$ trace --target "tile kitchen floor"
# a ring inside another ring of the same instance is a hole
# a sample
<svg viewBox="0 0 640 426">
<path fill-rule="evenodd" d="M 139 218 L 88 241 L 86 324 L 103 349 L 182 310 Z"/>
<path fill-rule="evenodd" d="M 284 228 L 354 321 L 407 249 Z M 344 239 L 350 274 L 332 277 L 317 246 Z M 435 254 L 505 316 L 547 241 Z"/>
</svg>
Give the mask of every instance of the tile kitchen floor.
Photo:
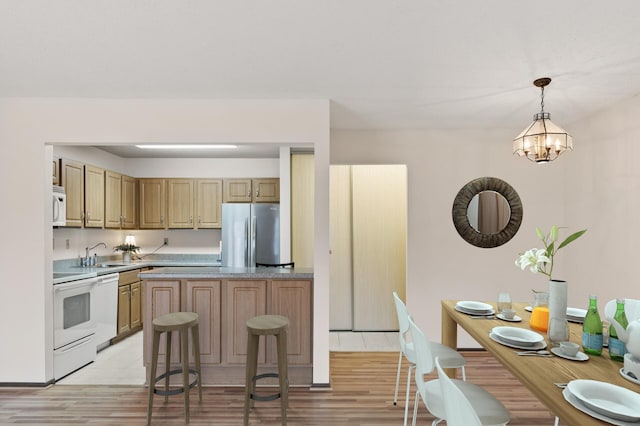
<svg viewBox="0 0 640 426">
<path fill-rule="evenodd" d="M 134 385 L 143 385 L 145 382 L 145 369 L 143 365 L 143 333 L 140 331 L 114 345 L 109 346 L 98 353 L 95 361 L 92 363 L 56 382 L 56 384 L 83 385 L 95 384 L 98 385 L 113 385 L 117 384 Z"/>
<path fill-rule="evenodd" d="M 145 369 L 143 365 L 143 333 L 140 331 L 116 344 L 108 347 L 98 353 L 95 361 L 79 370 L 56 382 L 57 385 L 143 385 L 145 381 Z M 341 331 L 330 333 L 330 351 L 355 352 L 365 352 L 369 351 L 394 352 L 399 351 L 398 332 L 359 332 Z"/>
</svg>

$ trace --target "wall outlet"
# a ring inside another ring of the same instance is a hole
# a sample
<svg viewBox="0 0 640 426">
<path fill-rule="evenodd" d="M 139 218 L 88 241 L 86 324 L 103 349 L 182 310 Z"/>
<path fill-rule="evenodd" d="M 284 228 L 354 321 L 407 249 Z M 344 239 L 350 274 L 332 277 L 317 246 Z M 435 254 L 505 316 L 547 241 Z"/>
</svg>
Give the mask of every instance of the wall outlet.
<svg viewBox="0 0 640 426">
<path fill-rule="evenodd" d="M 164 237 L 164 245 L 168 245 L 168 237 Z"/>
</svg>

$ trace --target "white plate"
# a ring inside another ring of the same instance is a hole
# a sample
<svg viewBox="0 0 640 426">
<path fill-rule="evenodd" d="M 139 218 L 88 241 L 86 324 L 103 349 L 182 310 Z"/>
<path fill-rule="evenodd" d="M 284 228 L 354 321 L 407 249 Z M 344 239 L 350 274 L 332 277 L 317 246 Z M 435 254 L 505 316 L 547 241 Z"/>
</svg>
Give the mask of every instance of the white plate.
<svg viewBox="0 0 640 426">
<path fill-rule="evenodd" d="M 586 315 L 587 311 L 583 309 L 575 308 L 568 307 L 566 311 L 566 319 L 569 321 L 579 323 L 583 323 Z"/>
<path fill-rule="evenodd" d="M 489 312 L 493 312 L 493 306 L 482 302 L 470 301 L 460 301 L 456 303 L 456 308 L 461 308 L 462 312 L 466 312 L 474 314 L 484 314 Z"/>
<path fill-rule="evenodd" d="M 570 360 L 577 361 L 587 361 L 589 358 L 589 356 L 582 352 L 578 352 L 575 357 L 572 357 L 567 355 L 563 353 L 559 347 L 555 347 L 551 349 L 551 352 L 556 356 Z"/>
<path fill-rule="evenodd" d="M 489 335 L 491 339 L 498 343 L 511 348 L 527 350 L 536 350 L 544 349 L 548 346 L 545 341 L 540 342 L 533 345 L 525 346 L 514 344 L 501 340 L 498 336 L 491 332 Z"/>
<path fill-rule="evenodd" d="M 533 309 L 532 306 L 526 306 L 524 309 L 529 312 L 532 312 Z"/>
<path fill-rule="evenodd" d="M 508 318 L 506 317 L 501 313 L 499 314 L 497 314 L 496 317 L 502 320 L 510 322 L 518 322 L 522 321 L 522 318 L 516 315 L 512 318 Z"/>
<path fill-rule="evenodd" d="M 609 383 L 592 380 L 572 380 L 567 385 L 567 389 L 586 406 L 592 410 L 611 418 L 631 422 L 640 420 L 640 394 L 619 386 Z"/>
<path fill-rule="evenodd" d="M 544 336 L 540 335 L 540 334 L 524 328 L 505 326 L 501 326 L 492 328 L 492 333 L 498 336 L 501 340 L 505 342 L 522 346 L 531 346 L 537 343 L 544 341 Z"/>
<path fill-rule="evenodd" d="M 475 316 L 481 315 L 479 316 L 486 315 L 491 315 L 495 313 L 496 312 L 492 309 L 485 311 L 471 311 L 458 306 L 457 305 L 454 309 L 462 313 L 469 315 L 477 315 Z"/>
<path fill-rule="evenodd" d="M 566 388 L 565 388 L 562 393 L 564 397 L 572 406 L 581 411 L 595 418 L 613 425 L 620 426 L 636 426 L 639 424 L 636 422 L 631 423 L 610 418 L 590 409 L 590 408 L 586 406 L 575 396 Z"/>
<path fill-rule="evenodd" d="M 638 380 L 634 378 L 627 374 L 624 370 L 624 368 L 620 368 L 620 372 L 621 376 L 630 381 L 636 384 L 639 384 L 640 386 L 640 380 Z"/>
</svg>

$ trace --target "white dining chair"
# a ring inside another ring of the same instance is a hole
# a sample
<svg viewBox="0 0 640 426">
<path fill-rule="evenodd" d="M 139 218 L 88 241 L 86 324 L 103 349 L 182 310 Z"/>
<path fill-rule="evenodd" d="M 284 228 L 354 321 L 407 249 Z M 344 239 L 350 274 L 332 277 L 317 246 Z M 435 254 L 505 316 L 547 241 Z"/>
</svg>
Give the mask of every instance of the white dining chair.
<svg viewBox="0 0 640 426">
<path fill-rule="evenodd" d="M 438 359 L 436 358 L 435 365 L 437 370 L 439 383 L 443 401 L 446 421 L 448 426 L 477 426 L 503 424 L 509 423 L 509 414 L 505 407 L 492 395 L 480 386 L 476 386 L 472 390 L 468 387 L 464 391 L 451 379 L 446 374 L 441 367 Z"/>
<path fill-rule="evenodd" d="M 405 400 L 405 404 L 404 425 L 407 426 L 409 397 L 412 369 L 415 368 L 416 359 L 413 341 L 406 339 L 410 338 L 409 327 L 409 317 L 410 315 L 406 306 L 394 290 L 393 295 L 398 318 L 400 351 L 399 354 L 394 399 L 394 405 L 397 405 L 400 376 L 403 356 L 409 363 Z M 460 368 L 462 374 L 463 380 L 466 380 L 465 366 L 466 360 L 462 355 L 455 350 L 447 346 L 434 342 L 430 342 L 430 349 L 434 356 L 438 356 L 445 368 Z"/>
<path fill-rule="evenodd" d="M 640 300 L 625 298 L 625 315 L 628 321 L 630 322 L 637 319 L 640 319 Z M 605 306 L 604 313 L 605 314 L 603 320 L 607 318 L 613 318 L 615 314 L 617 306 L 617 301 L 618 300 L 614 299 L 607 302 Z"/>
<path fill-rule="evenodd" d="M 431 425 L 435 425 L 443 420 L 447 420 L 447 425 L 451 425 L 446 409 L 439 379 L 426 380 L 425 376 L 433 373 L 436 368 L 436 360 L 430 350 L 430 343 L 413 320 L 409 317 L 410 332 L 413 340 L 416 358 L 415 379 L 417 389 L 415 397 L 412 426 L 416 426 L 417 416 L 417 409 L 421 398 L 427 409 L 435 418 Z M 466 381 L 446 378 L 464 395 L 474 409 L 482 425 L 504 425 L 510 420 L 509 414 L 505 407 L 494 397 L 481 387 Z"/>
</svg>

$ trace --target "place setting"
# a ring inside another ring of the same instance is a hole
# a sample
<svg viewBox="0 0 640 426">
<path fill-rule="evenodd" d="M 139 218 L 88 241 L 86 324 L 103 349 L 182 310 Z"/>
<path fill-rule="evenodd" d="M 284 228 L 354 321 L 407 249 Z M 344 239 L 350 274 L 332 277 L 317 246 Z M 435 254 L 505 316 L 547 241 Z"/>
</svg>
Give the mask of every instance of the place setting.
<svg viewBox="0 0 640 426">
<path fill-rule="evenodd" d="M 548 347 L 543 335 L 527 329 L 517 327 L 505 326 L 493 327 L 488 336 L 496 342 L 508 347 L 525 350 L 533 355 L 535 353 Z M 548 356 L 550 354 L 537 353 L 540 355 Z"/>
<path fill-rule="evenodd" d="M 574 361 L 585 361 L 589 360 L 589 356 L 580 350 L 580 345 L 574 342 L 564 341 L 559 343 L 559 346 L 553 347 L 551 349 L 552 354 L 562 358 Z"/>
<path fill-rule="evenodd" d="M 484 317 L 489 318 L 493 318 L 495 313 L 492 305 L 486 303 L 475 301 L 458 301 L 454 308 L 457 311 L 471 316 L 480 318 Z"/>
<path fill-rule="evenodd" d="M 577 308 L 567 307 L 566 312 L 566 317 L 567 321 L 580 324 L 584 323 L 584 319 L 586 315 L 587 311 L 585 309 Z M 532 312 L 533 308 L 532 306 L 526 306 L 524 309 L 529 312 Z"/>
<path fill-rule="evenodd" d="M 597 419 L 619 426 L 638 426 L 640 423 L 640 394 L 620 386 L 600 381 L 580 379 L 570 381 L 563 390 L 563 397 L 573 406 L 577 409 Z"/>
<path fill-rule="evenodd" d="M 496 316 L 498 319 L 509 322 L 521 322 L 522 318 L 516 315 L 515 310 L 513 309 L 511 297 L 509 292 L 499 292 L 496 306 L 498 314 Z"/>
</svg>

